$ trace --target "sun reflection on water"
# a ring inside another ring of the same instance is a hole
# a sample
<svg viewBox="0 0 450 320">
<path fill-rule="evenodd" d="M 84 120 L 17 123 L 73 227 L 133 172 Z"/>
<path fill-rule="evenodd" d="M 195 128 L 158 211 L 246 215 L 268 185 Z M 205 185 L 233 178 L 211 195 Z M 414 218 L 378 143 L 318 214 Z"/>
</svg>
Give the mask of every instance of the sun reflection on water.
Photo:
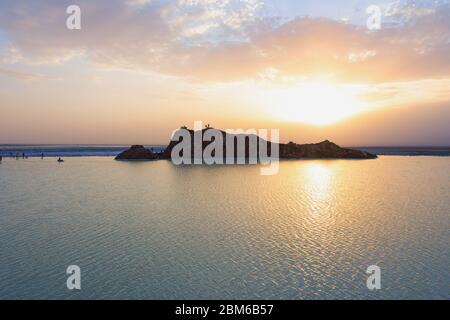
<svg viewBox="0 0 450 320">
<path fill-rule="evenodd" d="M 330 166 L 319 162 L 315 162 L 313 163 L 309 163 L 304 166 L 304 176 L 306 180 L 306 185 L 310 192 L 310 194 L 315 200 L 319 201 L 323 201 L 328 200 L 330 196 L 331 182 L 332 174 Z"/>
<path fill-rule="evenodd" d="M 333 189 L 333 180 L 334 172 L 333 167 L 330 163 L 316 161 L 312 162 L 306 163 L 302 166 L 301 178 L 302 187 L 309 199 L 308 202 L 311 208 L 307 217 L 310 223 L 318 227 L 324 227 L 324 225 L 329 225 L 333 223 L 335 214 L 333 207 L 333 199 L 335 193 Z"/>
</svg>

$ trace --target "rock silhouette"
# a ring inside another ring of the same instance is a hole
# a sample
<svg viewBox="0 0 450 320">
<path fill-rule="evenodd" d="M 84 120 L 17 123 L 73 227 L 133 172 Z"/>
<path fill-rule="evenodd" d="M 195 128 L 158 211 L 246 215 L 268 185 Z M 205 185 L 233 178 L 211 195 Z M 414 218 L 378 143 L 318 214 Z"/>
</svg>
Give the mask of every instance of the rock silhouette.
<svg viewBox="0 0 450 320">
<path fill-rule="evenodd" d="M 279 158 L 282 159 L 377 159 L 376 155 L 364 151 L 352 149 L 343 148 L 332 142 L 327 140 L 322 142 L 314 144 L 297 144 L 293 142 L 286 144 L 279 144 Z M 163 152 L 156 154 L 147 150 L 142 146 L 133 146 L 128 150 L 117 156 L 116 160 L 144 160 L 167 159 L 171 159 L 171 155 L 173 148 L 183 140 L 181 139 L 177 141 L 170 141 L 167 147 Z M 265 140 L 255 135 L 238 134 L 240 135 L 229 134 L 223 131 L 218 130 L 222 135 L 224 143 L 223 152 L 224 159 L 226 156 L 226 139 L 231 137 L 234 141 L 234 154 L 236 158 L 237 151 L 238 140 L 245 141 L 245 158 L 248 159 L 250 154 L 250 141 L 256 142 L 256 149 L 259 150 L 259 143 L 266 143 L 269 156 L 271 153 L 271 144 Z M 191 138 L 191 157 L 193 160 L 194 146 L 194 130 L 188 130 Z M 202 141 L 202 148 L 203 150 L 214 141 Z M 209 127 L 202 130 L 202 136 L 208 130 L 217 130 Z M 183 126 L 180 130 L 187 130 Z"/>
<path fill-rule="evenodd" d="M 132 145 L 131 148 L 119 154 L 115 159 L 116 160 L 154 160 L 158 159 L 158 155 L 144 148 L 144 146 L 140 145 Z"/>
<path fill-rule="evenodd" d="M 322 159 L 326 158 L 333 159 L 374 159 L 378 156 L 364 151 L 352 149 L 342 148 L 334 143 L 327 140 L 316 144 L 298 144 L 291 142 L 287 144 L 280 144 L 280 158 L 289 159 Z"/>
</svg>

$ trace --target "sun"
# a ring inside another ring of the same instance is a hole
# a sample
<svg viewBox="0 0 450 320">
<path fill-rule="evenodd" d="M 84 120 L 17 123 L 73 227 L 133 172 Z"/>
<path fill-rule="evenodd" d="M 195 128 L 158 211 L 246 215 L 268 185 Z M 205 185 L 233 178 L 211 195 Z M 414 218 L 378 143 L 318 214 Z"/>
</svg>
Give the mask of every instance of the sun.
<svg viewBox="0 0 450 320">
<path fill-rule="evenodd" d="M 284 121 L 299 122 L 320 126 L 328 125 L 336 123 L 352 116 L 365 110 L 367 106 L 358 96 L 362 91 L 362 88 L 358 86 L 322 83 L 315 83 L 313 84 L 304 84 L 292 87 L 275 89 L 267 92 L 266 102 L 268 106 L 270 114 Z"/>
</svg>

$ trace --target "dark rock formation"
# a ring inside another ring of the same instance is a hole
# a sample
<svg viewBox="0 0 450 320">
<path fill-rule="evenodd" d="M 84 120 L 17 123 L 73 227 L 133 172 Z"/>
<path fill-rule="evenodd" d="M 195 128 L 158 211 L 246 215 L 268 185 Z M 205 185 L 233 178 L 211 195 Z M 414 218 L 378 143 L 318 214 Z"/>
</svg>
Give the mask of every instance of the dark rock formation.
<svg viewBox="0 0 450 320">
<path fill-rule="evenodd" d="M 327 140 L 316 144 L 297 144 L 293 142 L 286 144 L 279 144 L 279 158 L 282 159 L 374 159 L 378 156 L 364 151 L 342 148 Z M 183 140 L 178 141 L 171 141 L 166 149 L 160 153 L 154 153 L 139 145 L 132 146 L 129 150 L 123 152 L 116 157 L 116 160 L 144 160 L 171 159 L 171 153 L 174 147 Z M 224 146 L 223 151 L 224 159 L 226 156 L 226 145 L 225 141 L 230 137 L 234 139 L 234 153 L 236 159 L 238 140 L 245 141 L 245 158 L 249 159 L 249 147 L 250 141 L 257 142 L 256 147 L 259 151 L 259 142 L 267 144 L 268 154 L 271 155 L 271 146 L 266 140 L 254 135 L 230 135 L 223 131 L 218 131 L 223 135 Z M 194 130 L 189 130 L 191 141 L 191 157 L 193 160 L 194 144 Z M 203 151 L 211 142 L 202 142 Z M 208 130 L 216 130 L 208 127 L 202 131 L 202 135 Z M 188 128 L 183 127 L 179 130 L 184 130 Z"/>
<path fill-rule="evenodd" d="M 279 155 L 280 159 L 377 159 L 376 155 L 364 151 L 342 148 L 335 144 L 327 140 L 316 144 L 298 144 L 291 142 L 287 144 L 279 144 Z M 235 140 L 234 144 L 236 152 L 237 146 L 237 139 L 241 138 L 245 138 L 246 147 L 245 148 L 247 158 L 249 154 L 249 141 L 251 140 L 265 143 L 268 142 L 258 136 L 250 135 L 231 135 Z M 170 159 L 172 150 L 180 141 L 170 141 L 169 145 L 162 153 L 157 156 L 161 159 Z M 193 151 L 194 139 L 194 130 L 189 130 L 191 137 L 191 148 Z M 220 131 L 223 137 L 224 145 L 228 134 L 225 131 Z M 202 146 L 204 150 L 211 142 L 203 142 Z M 208 130 L 213 128 L 207 128 L 202 131 L 202 135 Z M 268 150 L 270 155 L 271 148 L 270 144 L 268 144 Z M 224 146 L 223 154 L 226 156 L 226 151 Z"/>
<path fill-rule="evenodd" d="M 115 159 L 116 160 L 154 160 L 158 159 L 158 155 L 146 149 L 141 145 L 133 145 L 131 148 L 119 154 Z"/>
<path fill-rule="evenodd" d="M 364 151 L 342 148 L 335 144 L 327 140 L 316 144 L 296 144 L 292 142 L 285 144 L 280 144 L 280 158 L 287 159 L 314 159 L 318 158 L 321 159 L 325 158 L 334 159 L 373 159 L 377 158 L 377 156 Z"/>
</svg>

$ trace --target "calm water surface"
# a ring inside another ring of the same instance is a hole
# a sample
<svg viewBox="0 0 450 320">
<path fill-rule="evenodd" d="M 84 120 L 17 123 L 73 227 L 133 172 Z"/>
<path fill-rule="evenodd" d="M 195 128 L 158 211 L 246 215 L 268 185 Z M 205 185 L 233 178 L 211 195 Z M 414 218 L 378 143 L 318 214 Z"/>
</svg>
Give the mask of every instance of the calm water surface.
<svg viewBox="0 0 450 320">
<path fill-rule="evenodd" d="M 210 167 L 175 167 L 169 161 L 129 163 L 114 161 L 110 158 L 71 158 L 61 165 L 53 159 L 4 160 L 0 165 L 0 298 L 14 299 L 31 298 L 202 299 L 302 299 L 421 298 L 450 299 L 450 229 L 450 158 L 428 157 L 393 157 L 364 161 L 282 161 L 278 175 L 268 177 L 260 176 L 258 166 Z M 72 264 L 80 265 L 82 273 L 82 291 L 72 293 L 66 289 L 66 267 Z M 370 292 L 366 287 L 366 268 L 374 263 L 382 268 L 382 291 Z"/>
</svg>

